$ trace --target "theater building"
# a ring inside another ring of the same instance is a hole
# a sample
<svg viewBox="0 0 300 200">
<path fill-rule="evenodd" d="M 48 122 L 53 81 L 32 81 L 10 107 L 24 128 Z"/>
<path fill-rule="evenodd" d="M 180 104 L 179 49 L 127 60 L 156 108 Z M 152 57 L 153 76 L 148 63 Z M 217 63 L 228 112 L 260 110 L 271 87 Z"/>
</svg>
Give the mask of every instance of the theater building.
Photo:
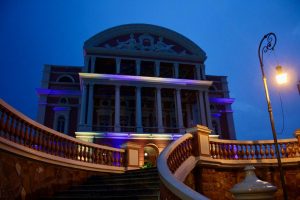
<svg viewBox="0 0 300 200">
<path fill-rule="evenodd" d="M 129 24 L 111 28 L 97 34 L 86 41 L 83 48 L 84 54 L 84 66 L 69 66 L 45 65 L 41 87 L 36 90 L 39 96 L 38 121 L 47 126 L 69 135 L 85 140 L 101 144 L 117 147 L 129 141 L 136 143 L 140 148 L 140 165 L 147 163 L 154 165 L 156 157 L 165 146 L 185 133 L 186 128 L 201 124 L 209 127 L 218 138 L 235 139 L 235 133 L 231 105 L 234 101 L 229 95 L 227 76 L 220 76 L 206 75 L 205 66 L 206 54 L 201 48 L 187 38 L 176 32 L 159 26 L 143 24 Z"/>
</svg>

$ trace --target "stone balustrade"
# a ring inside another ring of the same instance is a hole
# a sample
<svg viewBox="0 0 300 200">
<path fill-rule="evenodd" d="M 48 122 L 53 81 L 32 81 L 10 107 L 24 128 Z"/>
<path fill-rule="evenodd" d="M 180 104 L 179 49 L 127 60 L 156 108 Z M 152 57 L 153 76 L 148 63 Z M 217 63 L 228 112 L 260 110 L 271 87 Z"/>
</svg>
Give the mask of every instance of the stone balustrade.
<svg viewBox="0 0 300 200">
<path fill-rule="evenodd" d="M 160 199 L 206 199 L 206 197 L 197 192 L 186 185 L 184 183 L 188 175 L 191 175 L 192 171 L 199 164 L 206 167 L 211 166 L 212 168 L 219 167 L 228 169 L 228 167 L 232 168 L 240 168 L 250 164 L 260 166 L 276 166 L 277 163 L 274 140 L 247 141 L 231 140 L 224 140 L 213 137 L 208 137 L 211 131 L 206 127 L 198 125 L 195 127 L 186 131 L 189 132 L 168 146 L 160 155 L 158 161 L 158 168 L 161 180 Z M 300 129 L 295 131 L 295 138 L 277 140 L 283 165 L 294 166 L 298 166 L 300 159 Z M 195 180 L 200 185 L 202 185 L 200 180 Z M 198 184 L 195 182 L 194 186 Z"/>
<path fill-rule="evenodd" d="M 217 159 L 241 160 L 254 159 L 275 159 L 276 157 L 275 149 L 275 145 L 273 140 L 249 141 L 227 140 L 222 140 L 214 138 L 211 138 L 209 142 L 210 146 L 210 153 L 212 158 Z M 278 140 L 278 145 L 280 152 L 280 156 L 283 158 L 289 158 L 300 157 L 300 150 L 299 143 L 297 139 L 284 139 L 282 140 Z"/>
<path fill-rule="evenodd" d="M 125 171 L 125 150 L 95 144 L 82 141 L 58 132 L 42 125 L 32 120 L 16 110 L 2 100 L 0 99 L 0 141 L 2 149 L 6 150 L 12 147 L 18 148 L 36 155 L 38 154 L 43 156 L 48 155 L 53 159 L 53 156 L 68 160 L 65 162 L 74 161 L 83 163 L 96 164 L 101 172 L 101 166 L 107 166 L 111 166 L 112 170 Z M 105 171 L 109 169 L 105 167 Z"/>
</svg>

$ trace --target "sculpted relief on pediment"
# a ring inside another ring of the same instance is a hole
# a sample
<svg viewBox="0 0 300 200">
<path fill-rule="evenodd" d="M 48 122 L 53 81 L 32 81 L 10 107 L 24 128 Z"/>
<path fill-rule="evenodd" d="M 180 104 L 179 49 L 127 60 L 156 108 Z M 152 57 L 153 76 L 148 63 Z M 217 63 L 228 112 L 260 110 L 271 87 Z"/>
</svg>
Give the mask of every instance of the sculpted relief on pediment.
<svg viewBox="0 0 300 200">
<path fill-rule="evenodd" d="M 161 36 L 157 36 L 151 35 L 147 33 L 141 34 L 137 34 L 131 33 L 131 34 L 112 39 L 106 42 L 101 44 L 99 47 L 101 47 L 113 49 L 134 50 L 143 51 L 160 52 L 172 54 L 185 55 L 191 55 L 191 54 L 188 50 L 169 40 L 168 40 Z"/>
</svg>

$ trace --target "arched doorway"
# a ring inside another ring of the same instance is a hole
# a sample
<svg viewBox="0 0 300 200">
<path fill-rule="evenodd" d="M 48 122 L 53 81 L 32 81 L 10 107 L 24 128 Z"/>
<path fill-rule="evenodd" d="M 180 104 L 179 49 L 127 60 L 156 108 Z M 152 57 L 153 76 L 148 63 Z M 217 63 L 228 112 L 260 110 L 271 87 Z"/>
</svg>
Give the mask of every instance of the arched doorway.
<svg viewBox="0 0 300 200">
<path fill-rule="evenodd" d="M 156 167 L 157 158 L 159 154 L 159 151 L 156 145 L 154 144 L 147 144 L 144 148 L 144 166 L 147 167 Z"/>
</svg>

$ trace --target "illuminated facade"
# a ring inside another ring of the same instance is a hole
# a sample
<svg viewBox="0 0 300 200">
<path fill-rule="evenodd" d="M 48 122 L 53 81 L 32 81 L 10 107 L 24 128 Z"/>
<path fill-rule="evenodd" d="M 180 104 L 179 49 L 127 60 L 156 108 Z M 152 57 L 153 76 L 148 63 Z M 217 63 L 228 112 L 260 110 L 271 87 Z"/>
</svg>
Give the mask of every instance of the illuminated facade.
<svg viewBox="0 0 300 200">
<path fill-rule="evenodd" d="M 78 67 L 46 65 L 43 73 L 42 87 L 36 90 L 39 96 L 39 104 L 38 121 L 49 127 L 82 139 L 110 146 L 119 146 L 130 140 L 142 146 L 140 154 L 146 156 L 139 161 L 142 165 L 145 159 L 149 162 L 169 143 L 183 134 L 187 128 L 200 124 L 205 125 L 212 129 L 214 134 L 222 138 L 235 139 L 235 133 L 231 105 L 234 101 L 229 95 L 226 76 L 214 76 L 206 75 L 204 62 L 206 58 L 205 52 L 194 43 L 185 37 L 171 30 L 158 26 L 142 24 L 131 24 L 116 27 L 103 31 L 84 42 L 84 67 Z"/>
</svg>

